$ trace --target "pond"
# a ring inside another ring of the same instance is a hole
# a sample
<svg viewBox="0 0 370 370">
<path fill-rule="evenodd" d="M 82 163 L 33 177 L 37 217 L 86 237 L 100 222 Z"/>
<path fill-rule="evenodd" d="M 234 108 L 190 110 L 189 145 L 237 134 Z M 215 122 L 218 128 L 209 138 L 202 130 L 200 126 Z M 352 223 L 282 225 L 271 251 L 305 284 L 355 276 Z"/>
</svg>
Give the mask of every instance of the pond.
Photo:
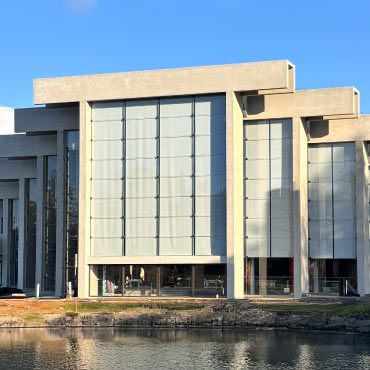
<svg viewBox="0 0 370 370">
<path fill-rule="evenodd" d="M 0 329 L 1 369 L 157 369 L 338 369 L 370 369 L 370 337 L 357 335 L 316 332 L 312 333 L 271 330 L 255 330 L 153 329 L 83 328 L 85 329 Z"/>
</svg>

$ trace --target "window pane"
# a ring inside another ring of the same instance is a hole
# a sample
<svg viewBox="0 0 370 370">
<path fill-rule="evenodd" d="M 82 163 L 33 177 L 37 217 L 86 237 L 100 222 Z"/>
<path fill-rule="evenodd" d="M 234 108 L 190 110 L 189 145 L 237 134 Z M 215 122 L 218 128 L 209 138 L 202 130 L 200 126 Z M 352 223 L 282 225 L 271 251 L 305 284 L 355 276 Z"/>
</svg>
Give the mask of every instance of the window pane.
<svg viewBox="0 0 370 370">
<path fill-rule="evenodd" d="M 175 177 L 170 178 L 160 177 L 160 188 L 161 196 L 165 197 L 184 196 L 192 196 L 192 177 L 179 177 L 173 178 Z"/>
<path fill-rule="evenodd" d="M 161 138 L 160 143 L 161 147 L 160 152 L 161 157 L 176 157 L 181 156 L 185 157 L 188 156 L 190 157 L 192 153 L 192 139 L 189 137 L 181 137 L 177 138 Z"/>
<path fill-rule="evenodd" d="M 123 227 L 121 218 L 114 219 L 110 218 L 108 219 L 91 219 L 91 236 L 97 238 L 120 238 L 122 235 L 122 227 Z"/>
<path fill-rule="evenodd" d="M 143 119 L 141 120 L 137 119 L 134 120 L 126 120 L 126 139 L 131 140 L 129 139 L 148 138 L 155 138 L 157 135 L 157 119 Z"/>
<path fill-rule="evenodd" d="M 191 176 L 192 172 L 192 157 L 179 157 L 175 158 L 160 158 L 160 172 L 162 177 L 170 177 L 168 176 L 178 177 Z"/>
<path fill-rule="evenodd" d="M 147 158 L 155 158 L 157 154 L 157 143 L 155 139 L 139 139 L 135 140 L 126 140 L 126 159 Z"/>
<path fill-rule="evenodd" d="M 213 217 L 200 216 L 196 217 L 195 222 L 195 226 L 196 236 L 203 236 L 226 235 L 226 218 L 224 214 L 220 216 L 211 216 Z"/>
<path fill-rule="evenodd" d="M 190 237 L 175 238 L 175 237 L 171 238 L 167 238 L 161 237 L 160 240 L 160 255 L 192 255 L 192 238 Z"/>
<path fill-rule="evenodd" d="M 155 178 L 144 178 L 142 179 L 126 179 L 126 198 L 149 197 L 154 197 L 156 196 L 157 188 L 157 182 Z"/>
<path fill-rule="evenodd" d="M 91 255 L 94 256 L 122 256 L 122 248 L 123 242 L 121 238 L 91 238 Z"/>
<path fill-rule="evenodd" d="M 91 163 L 91 175 L 93 179 L 121 179 L 123 176 L 123 161 L 119 159 L 120 160 L 115 160 L 93 160 Z"/>
<path fill-rule="evenodd" d="M 123 206 L 121 201 L 116 199 L 91 199 L 91 218 L 119 218 L 123 216 Z"/>
<path fill-rule="evenodd" d="M 226 172 L 226 159 L 224 155 L 214 155 L 210 156 L 206 156 L 196 157 L 195 172 L 196 176 L 214 175 L 225 174 Z"/>
<path fill-rule="evenodd" d="M 190 137 L 192 134 L 192 117 L 184 117 L 170 118 L 160 117 L 160 133 L 161 137 L 179 137 L 186 136 Z"/>
<path fill-rule="evenodd" d="M 145 217 L 155 217 L 157 212 L 156 198 L 135 198 L 133 199 L 126 199 L 126 218 Z"/>
<path fill-rule="evenodd" d="M 126 160 L 126 177 L 129 178 L 148 178 L 152 177 L 152 178 L 156 176 L 156 159 L 136 159 L 134 160 Z"/>
<path fill-rule="evenodd" d="M 152 256 L 156 255 L 157 247 L 157 240 L 154 238 L 137 238 L 133 239 L 126 239 L 126 243 L 125 254 L 127 256 Z"/>
<path fill-rule="evenodd" d="M 173 216 L 192 216 L 193 211 L 192 206 L 192 197 L 176 197 L 166 198 L 160 197 L 160 212 L 161 216 L 166 216 L 164 217 Z"/>
<path fill-rule="evenodd" d="M 226 194 L 226 175 L 215 175 L 213 176 L 206 176 L 202 177 L 200 176 L 195 178 L 195 191 L 196 195 L 201 196 L 205 196 L 222 194 Z"/>
<path fill-rule="evenodd" d="M 178 97 L 174 98 L 160 98 L 160 118 L 167 117 L 188 117 L 192 115 L 192 97 Z"/>
<path fill-rule="evenodd" d="M 196 137 L 195 142 L 195 156 L 206 156 L 220 154 L 226 154 L 226 144 L 225 135 L 213 135 L 211 136 L 200 136 Z"/>
<path fill-rule="evenodd" d="M 195 238 L 195 255 L 216 256 L 226 256 L 226 236 L 198 237 Z"/>
<path fill-rule="evenodd" d="M 120 140 L 112 140 L 108 141 L 93 141 L 92 144 L 92 159 L 94 160 L 111 159 L 122 159 L 123 155 L 123 142 Z"/>
<path fill-rule="evenodd" d="M 103 140 L 121 140 L 123 136 L 122 121 L 111 121 L 107 122 L 93 122 L 92 125 L 92 139 L 94 143 L 94 141 Z"/>
<path fill-rule="evenodd" d="M 121 199 L 122 195 L 122 181 L 120 180 L 104 180 L 94 179 L 91 183 L 91 194 L 92 198 L 114 198 Z"/>
<path fill-rule="evenodd" d="M 92 104 L 92 120 L 95 121 L 110 121 L 121 120 L 123 117 L 123 103 L 124 102 L 121 101 L 117 102 L 97 102 Z"/>
<path fill-rule="evenodd" d="M 142 237 L 155 237 L 157 233 L 157 223 L 155 218 L 136 218 L 132 219 L 126 219 L 126 230 L 125 228 L 127 238 Z"/>
<path fill-rule="evenodd" d="M 226 198 L 224 194 L 218 194 L 220 195 L 208 196 L 197 196 L 195 200 L 195 211 L 197 216 L 226 215 Z"/>
<path fill-rule="evenodd" d="M 175 237 L 192 236 L 192 217 L 160 217 L 160 233 L 161 237 Z"/>
</svg>

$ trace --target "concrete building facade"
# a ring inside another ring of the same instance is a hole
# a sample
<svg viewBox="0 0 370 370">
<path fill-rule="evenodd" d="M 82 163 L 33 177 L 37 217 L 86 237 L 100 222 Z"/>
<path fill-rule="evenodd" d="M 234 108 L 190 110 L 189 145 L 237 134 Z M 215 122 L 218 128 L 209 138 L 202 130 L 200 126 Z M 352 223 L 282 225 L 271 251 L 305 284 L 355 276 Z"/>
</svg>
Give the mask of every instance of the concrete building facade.
<svg viewBox="0 0 370 370">
<path fill-rule="evenodd" d="M 256 294 L 306 294 L 343 295 L 351 286 L 363 295 L 370 293 L 368 151 L 370 116 L 359 114 L 359 92 L 353 87 L 306 90 L 295 90 L 295 66 L 287 60 L 219 66 L 41 79 L 34 80 L 34 103 L 43 107 L 15 110 L 15 135 L 0 135 L 1 286 L 17 286 L 32 293 L 38 283 L 44 295 L 65 296 L 69 287 L 81 298 L 107 296 L 224 296 L 237 299 Z"/>
</svg>

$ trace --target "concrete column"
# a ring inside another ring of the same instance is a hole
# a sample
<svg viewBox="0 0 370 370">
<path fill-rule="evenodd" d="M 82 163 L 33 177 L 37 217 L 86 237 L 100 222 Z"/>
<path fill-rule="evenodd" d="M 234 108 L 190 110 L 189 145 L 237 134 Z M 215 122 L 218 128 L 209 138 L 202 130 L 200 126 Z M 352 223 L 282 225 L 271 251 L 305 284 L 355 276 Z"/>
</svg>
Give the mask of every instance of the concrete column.
<svg viewBox="0 0 370 370">
<path fill-rule="evenodd" d="M 35 268 L 36 272 L 35 277 L 35 285 L 40 284 L 41 292 L 43 287 L 43 269 L 44 265 L 43 261 L 44 251 L 44 191 L 44 157 L 40 155 L 37 158 L 37 205 L 36 228 L 36 264 Z"/>
<path fill-rule="evenodd" d="M 26 217 L 26 181 L 24 178 L 20 178 L 18 183 L 19 185 L 19 214 L 18 237 L 18 288 L 23 289 L 24 285 L 24 275 L 25 267 L 24 263 L 25 257 L 26 227 L 25 223 Z"/>
<path fill-rule="evenodd" d="M 294 296 L 297 298 L 301 297 L 303 293 L 307 293 L 309 289 L 309 272 L 308 249 L 308 195 L 307 162 L 307 138 L 302 119 L 299 117 L 292 118 L 293 128 L 293 139 L 292 143 L 293 147 L 293 247 L 294 269 Z"/>
<path fill-rule="evenodd" d="M 80 102 L 80 147 L 79 170 L 79 238 L 78 249 L 78 294 L 79 298 L 87 298 L 89 295 L 89 268 L 87 261 L 90 254 L 90 195 L 91 159 L 91 106 L 86 102 Z"/>
<path fill-rule="evenodd" d="M 9 255 L 9 243 L 10 245 L 9 234 L 10 225 L 9 218 L 9 199 L 4 197 L 3 202 L 3 265 L 2 278 L 3 286 L 7 286 L 9 281 L 8 277 Z"/>
<path fill-rule="evenodd" d="M 244 227 L 243 170 L 243 119 L 241 98 L 240 94 L 230 91 L 226 93 L 226 187 L 227 209 L 227 232 L 226 240 L 227 244 L 226 248 L 227 258 L 227 298 L 232 299 L 240 299 L 244 297 Z"/>
<path fill-rule="evenodd" d="M 66 293 L 66 285 L 65 278 L 66 264 L 65 257 L 66 253 L 65 248 L 65 211 L 66 207 L 65 202 L 65 131 L 57 131 L 57 168 L 56 191 L 56 272 L 55 295 L 60 297 Z"/>
<path fill-rule="evenodd" d="M 356 147 L 356 222 L 357 244 L 357 270 L 358 292 L 362 295 L 370 293 L 370 271 L 369 266 L 370 262 L 369 243 L 369 227 L 368 212 L 369 206 L 368 183 L 368 179 L 369 165 L 363 141 L 356 141 L 355 145 Z"/>
</svg>

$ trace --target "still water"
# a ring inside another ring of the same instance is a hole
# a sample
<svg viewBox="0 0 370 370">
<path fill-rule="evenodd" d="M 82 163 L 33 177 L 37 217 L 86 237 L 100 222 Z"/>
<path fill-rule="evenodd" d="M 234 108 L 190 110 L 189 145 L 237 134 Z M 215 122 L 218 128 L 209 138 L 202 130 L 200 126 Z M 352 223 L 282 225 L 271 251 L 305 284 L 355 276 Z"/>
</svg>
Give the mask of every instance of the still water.
<svg viewBox="0 0 370 370">
<path fill-rule="evenodd" d="M 184 330 L 122 329 L 100 328 L 98 329 L 67 329 L 63 330 L 37 329 L 0 329 L 0 369 L 9 369 L 149 369 L 328 369 L 370 369 L 370 337 L 354 335 L 319 333 L 309 333 L 267 330 L 210 330 L 194 329 Z"/>
</svg>

